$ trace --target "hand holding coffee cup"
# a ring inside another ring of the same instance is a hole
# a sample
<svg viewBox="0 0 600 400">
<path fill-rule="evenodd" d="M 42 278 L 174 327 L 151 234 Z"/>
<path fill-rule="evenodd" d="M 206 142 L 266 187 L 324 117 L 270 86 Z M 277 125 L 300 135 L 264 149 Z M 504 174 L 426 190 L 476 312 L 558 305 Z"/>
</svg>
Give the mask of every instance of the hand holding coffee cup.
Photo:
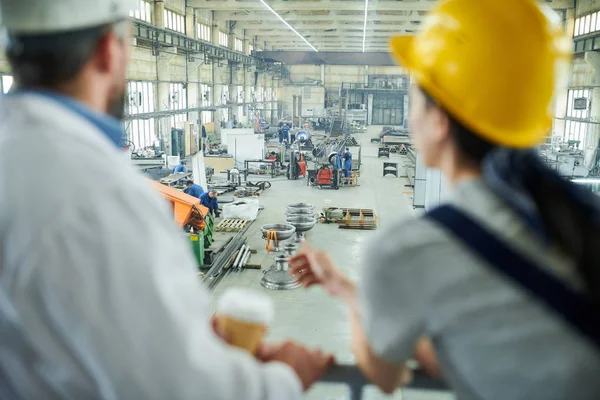
<svg viewBox="0 0 600 400">
<path fill-rule="evenodd" d="M 271 299 L 267 296 L 259 292 L 242 288 L 230 288 L 219 299 L 217 304 L 216 321 L 216 331 L 222 337 L 227 338 L 228 343 L 232 345 L 245 350 L 252 354 L 256 354 L 257 350 L 261 343 L 266 333 L 268 326 L 274 318 L 274 305 Z"/>
</svg>

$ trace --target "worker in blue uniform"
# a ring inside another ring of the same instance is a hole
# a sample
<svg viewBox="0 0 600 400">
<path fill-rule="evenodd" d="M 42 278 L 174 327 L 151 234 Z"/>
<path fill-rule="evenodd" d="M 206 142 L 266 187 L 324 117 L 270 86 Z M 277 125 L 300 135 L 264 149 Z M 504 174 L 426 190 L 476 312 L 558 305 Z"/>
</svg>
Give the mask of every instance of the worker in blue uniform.
<svg viewBox="0 0 600 400">
<path fill-rule="evenodd" d="M 346 150 L 344 154 L 343 153 L 344 165 L 344 173 L 345 177 L 349 177 L 351 176 L 352 168 L 352 155 L 348 147 Z"/>
<path fill-rule="evenodd" d="M 286 122 L 281 129 L 281 133 L 279 137 L 279 142 L 282 143 L 285 141 L 288 141 L 289 136 L 290 128 Z"/>
<path fill-rule="evenodd" d="M 186 168 L 183 163 L 183 161 L 181 161 L 179 165 L 173 169 L 173 174 L 180 173 L 184 173 L 186 172 Z"/>
<path fill-rule="evenodd" d="M 201 194 L 200 199 L 201 205 L 206 206 L 215 217 L 219 217 L 220 213 L 218 206 L 218 201 L 217 199 L 218 193 L 215 189 Z"/>
<path fill-rule="evenodd" d="M 186 184 L 187 188 L 187 194 L 191 196 L 195 197 L 199 199 L 204 192 L 203 188 L 199 185 L 195 184 L 192 180 L 188 180 Z"/>
</svg>

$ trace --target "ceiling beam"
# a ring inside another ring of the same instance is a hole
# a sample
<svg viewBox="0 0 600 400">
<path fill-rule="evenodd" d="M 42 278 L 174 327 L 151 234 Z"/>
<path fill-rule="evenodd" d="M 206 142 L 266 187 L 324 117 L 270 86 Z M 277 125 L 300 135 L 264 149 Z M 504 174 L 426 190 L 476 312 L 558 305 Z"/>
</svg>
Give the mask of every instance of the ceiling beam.
<svg viewBox="0 0 600 400">
<path fill-rule="evenodd" d="M 362 36 L 363 29 L 357 26 L 337 25 L 313 25 L 309 27 L 296 28 L 296 30 L 304 35 L 317 34 L 319 33 L 333 35 L 345 32 L 352 32 L 361 33 Z M 260 35 L 267 36 L 281 36 L 287 32 L 293 33 L 286 27 L 279 28 L 279 27 L 267 28 L 259 29 L 245 29 L 245 34 L 252 36 Z M 418 29 L 417 25 L 413 26 L 392 27 L 380 26 L 373 27 L 367 30 L 367 34 L 375 35 L 379 33 L 394 33 L 401 34 L 406 30 L 414 31 Z"/>
<path fill-rule="evenodd" d="M 363 33 L 356 30 L 349 31 L 344 29 L 339 29 L 333 32 L 327 32 L 323 31 L 306 33 L 303 35 L 308 39 L 309 37 L 314 38 L 340 38 L 340 33 L 342 33 L 344 37 L 363 37 Z M 254 37 L 277 38 L 280 40 L 292 39 L 297 40 L 297 37 L 290 35 L 282 35 L 281 32 L 270 32 L 246 31 L 247 35 Z M 366 36 L 370 38 L 387 37 L 401 35 L 410 35 L 410 33 L 405 33 L 396 29 L 397 30 L 386 32 L 369 32 Z"/>
<path fill-rule="evenodd" d="M 362 41 L 359 45 L 355 45 L 333 46 L 335 45 L 322 46 L 320 52 L 325 51 L 351 51 L 362 52 Z M 366 52 L 389 52 L 389 48 L 385 46 L 366 46 Z M 275 47 L 273 51 L 297 51 L 299 47 Z"/>
<path fill-rule="evenodd" d="M 287 65 L 309 64 L 312 65 L 360 65 L 383 66 L 395 66 L 397 65 L 391 57 L 390 53 L 386 52 L 348 52 L 340 51 L 336 52 L 328 51 L 313 52 L 305 51 L 265 51 L 257 53 L 257 56 L 269 60 L 281 62 Z"/>
<path fill-rule="evenodd" d="M 276 12 L 291 11 L 337 10 L 364 9 L 364 0 L 344 0 L 296 1 L 267 0 L 267 2 Z M 263 12 L 265 9 L 264 5 L 258 1 L 254 0 L 239 1 L 237 0 L 187 0 L 188 7 L 218 11 L 258 10 Z M 419 10 L 424 11 L 432 9 L 436 3 L 436 0 L 418 0 L 411 2 L 404 2 L 400 4 L 394 1 L 386 2 L 375 2 L 368 7 L 373 11 Z"/>
<path fill-rule="evenodd" d="M 342 47 L 348 45 L 354 45 L 354 44 L 362 46 L 362 38 L 359 40 L 337 41 L 323 42 L 316 42 L 317 44 L 330 46 L 331 45 L 336 45 Z M 289 47 L 294 46 L 298 47 L 301 43 L 283 42 L 276 42 L 266 41 L 267 44 L 277 48 L 278 47 Z M 379 46 L 388 47 L 388 40 L 384 40 L 379 42 L 367 42 L 367 45 Z"/>
<path fill-rule="evenodd" d="M 336 10 L 360 9 L 364 8 L 364 0 L 347 0 L 295 1 L 267 0 L 268 4 L 277 12 L 290 11 Z M 187 6 L 195 8 L 215 11 L 264 10 L 266 9 L 259 1 L 253 0 L 187 0 Z M 373 11 L 387 11 L 412 10 L 427 11 L 432 9 L 438 1 L 435 0 L 419 0 L 411 2 L 401 2 L 390 1 L 374 2 L 368 6 Z M 574 0 L 539 0 L 540 3 L 547 4 L 556 9 L 563 9 L 574 8 Z"/>
<path fill-rule="evenodd" d="M 293 21 L 343 21 L 355 20 L 360 21 L 364 21 L 364 14 L 349 15 L 339 14 L 331 12 L 327 15 L 312 15 L 300 14 L 289 12 L 291 13 L 282 13 L 283 18 L 290 23 Z M 241 12 L 237 13 L 225 12 L 214 12 L 214 20 L 220 20 L 243 21 L 251 22 L 268 21 L 279 22 L 279 19 L 271 13 L 267 14 L 263 12 L 251 12 L 247 13 Z M 418 20 L 422 20 L 424 16 L 414 13 L 408 16 L 379 14 L 374 12 L 370 12 L 368 17 L 370 21 L 395 22 L 408 22 Z"/>
<path fill-rule="evenodd" d="M 363 36 L 347 36 L 342 37 L 332 38 L 310 37 L 311 41 L 318 42 L 337 42 L 342 43 L 347 42 L 351 42 L 359 40 L 362 42 Z M 258 37 L 259 41 L 265 41 L 271 43 L 304 43 L 301 41 L 296 40 L 293 38 L 289 38 L 281 39 L 273 37 L 264 38 L 262 37 Z M 387 43 L 390 38 L 394 37 L 394 34 L 386 37 L 369 38 L 368 37 L 366 41 L 376 43 L 383 42 Z"/>
</svg>

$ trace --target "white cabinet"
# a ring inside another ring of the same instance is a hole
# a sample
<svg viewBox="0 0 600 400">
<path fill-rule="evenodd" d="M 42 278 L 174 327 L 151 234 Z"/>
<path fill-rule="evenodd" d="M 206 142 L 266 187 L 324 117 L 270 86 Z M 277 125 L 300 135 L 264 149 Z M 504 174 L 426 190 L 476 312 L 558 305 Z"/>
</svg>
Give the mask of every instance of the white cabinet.
<svg viewBox="0 0 600 400">
<path fill-rule="evenodd" d="M 444 202 L 447 198 L 449 191 L 449 186 L 447 181 L 442 175 L 440 170 L 425 167 L 422 163 L 419 154 L 417 154 L 414 189 L 413 202 L 413 208 L 423 208 L 428 211 Z"/>
</svg>

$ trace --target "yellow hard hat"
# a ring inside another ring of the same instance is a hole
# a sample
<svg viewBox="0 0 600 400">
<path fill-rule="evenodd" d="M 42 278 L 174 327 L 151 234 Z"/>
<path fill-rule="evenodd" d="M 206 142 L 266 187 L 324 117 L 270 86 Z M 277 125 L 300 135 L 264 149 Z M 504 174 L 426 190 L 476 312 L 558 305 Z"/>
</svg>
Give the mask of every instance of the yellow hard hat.
<svg viewBox="0 0 600 400">
<path fill-rule="evenodd" d="M 428 14 L 416 36 L 392 37 L 390 45 L 400 64 L 409 70 L 418 84 L 459 122 L 489 142 L 513 148 L 523 148 L 535 146 L 547 136 L 552 125 L 554 92 L 567 77 L 572 53 L 572 42 L 561 29 L 558 17 L 551 9 L 540 8 L 533 0 L 447 0 L 442 2 Z"/>
</svg>

